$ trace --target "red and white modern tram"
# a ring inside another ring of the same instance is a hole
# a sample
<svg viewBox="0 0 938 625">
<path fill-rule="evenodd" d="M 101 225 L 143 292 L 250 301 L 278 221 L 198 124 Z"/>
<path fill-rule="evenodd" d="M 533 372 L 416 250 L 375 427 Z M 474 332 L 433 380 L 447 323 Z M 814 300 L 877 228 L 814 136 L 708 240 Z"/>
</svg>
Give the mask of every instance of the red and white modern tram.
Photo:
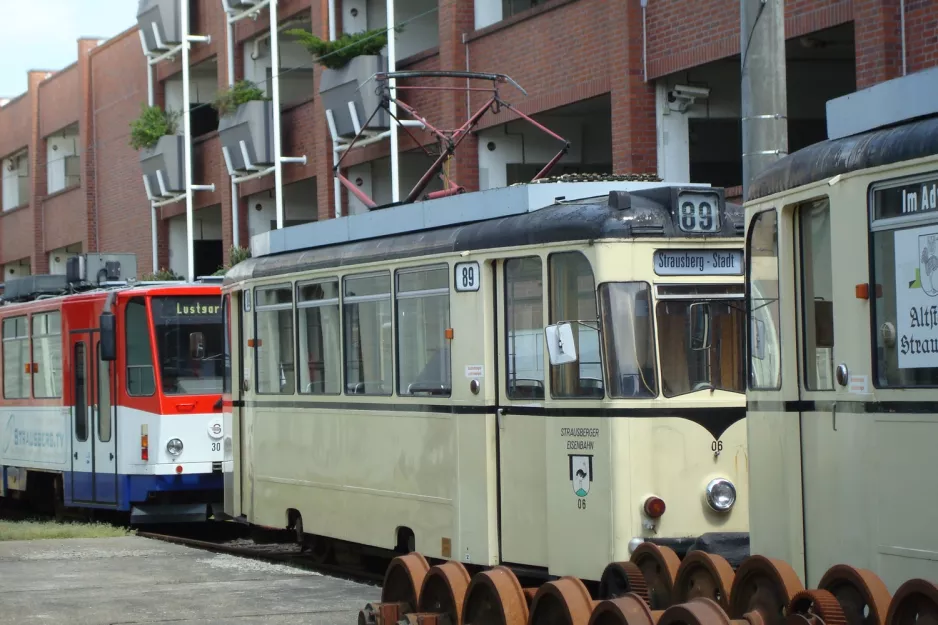
<svg viewBox="0 0 938 625">
<path fill-rule="evenodd" d="M 76 278 L 71 275 L 29 276 L 5 283 L 0 308 L 2 331 L 0 398 L 0 496 L 52 501 L 58 511 L 64 508 L 110 509 L 130 514 L 131 523 L 199 521 L 222 514 L 223 484 L 221 465 L 223 450 L 222 391 L 226 373 L 220 287 L 207 281 L 191 283 L 91 283 Z"/>
</svg>

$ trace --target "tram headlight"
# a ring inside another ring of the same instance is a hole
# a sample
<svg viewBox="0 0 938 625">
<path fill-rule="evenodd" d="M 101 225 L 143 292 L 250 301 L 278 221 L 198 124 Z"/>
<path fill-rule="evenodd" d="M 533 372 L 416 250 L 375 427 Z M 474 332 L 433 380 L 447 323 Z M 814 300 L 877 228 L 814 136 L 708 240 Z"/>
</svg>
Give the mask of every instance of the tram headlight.
<svg viewBox="0 0 938 625">
<path fill-rule="evenodd" d="M 173 438 L 168 441 L 166 445 L 166 450 L 170 455 L 174 456 L 178 456 L 182 453 L 184 445 L 182 441 L 177 438 Z"/>
<path fill-rule="evenodd" d="M 715 478 L 706 486 L 706 492 L 707 502 L 712 509 L 719 512 L 725 512 L 731 509 L 735 503 L 736 499 L 736 490 L 734 485 L 728 480 L 724 478 Z"/>
</svg>

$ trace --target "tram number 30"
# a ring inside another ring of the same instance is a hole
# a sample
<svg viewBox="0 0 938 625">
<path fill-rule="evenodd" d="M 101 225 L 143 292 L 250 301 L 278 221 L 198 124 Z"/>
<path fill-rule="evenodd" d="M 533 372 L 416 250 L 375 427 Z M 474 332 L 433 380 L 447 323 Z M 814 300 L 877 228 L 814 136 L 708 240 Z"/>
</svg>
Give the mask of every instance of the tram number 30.
<svg viewBox="0 0 938 625">
<path fill-rule="evenodd" d="M 454 267 L 455 271 L 454 281 L 455 285 L 456 292 L 475 291 L 479 291 L 481 279 L 479 262 L 466 262 L 464 263 L 456 263 Z"/>
<path fill-rule="evenodd" d="M 221 442 L 212 442 L 212 451 L 221 451 Z"/>
</svg>

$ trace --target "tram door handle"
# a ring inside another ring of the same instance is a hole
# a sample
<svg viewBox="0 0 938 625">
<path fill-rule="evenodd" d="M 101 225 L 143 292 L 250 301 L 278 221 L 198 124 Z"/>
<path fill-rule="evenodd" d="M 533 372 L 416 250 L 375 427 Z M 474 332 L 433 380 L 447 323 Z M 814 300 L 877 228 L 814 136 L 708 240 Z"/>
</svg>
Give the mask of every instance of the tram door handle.
<svg viewBox="0 0 938 625">
<path fill-rule="evenodd" d="M 504 429 L 504 419 L 507 411 L 503 408 L 498 408 L 496 411 L 497 421 L 499 429 Z"/>
</svg>

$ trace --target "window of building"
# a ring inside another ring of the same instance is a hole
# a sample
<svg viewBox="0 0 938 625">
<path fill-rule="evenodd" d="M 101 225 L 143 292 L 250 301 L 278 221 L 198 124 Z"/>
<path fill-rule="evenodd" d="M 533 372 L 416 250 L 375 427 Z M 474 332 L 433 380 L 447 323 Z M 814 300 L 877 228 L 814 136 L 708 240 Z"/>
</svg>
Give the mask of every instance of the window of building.
<svg viewBox="0 0 938 625">
<path fill-rule="evenodd" d="M 62 362 L 61 343 L 61 319 L 59 310 L 53 312 L 37 314 L 32 316 L 32 362 L 36 364 L 36 370 L 32 377 L 34 398 L 54 398 L 61 397 Z"/>
<path fill-rule="evenodd" d="M 346 391 L 351 394 L 380 395 L 390 395 L 392 390 L 393 347 L 390 272 L 353 276 L 344 278 L 343 316 L 345 343 L 345 373 Z"/>
<path fill-rule="evenodd" d="M 593 273 L 588 259 L 580 252 L 553 253 L 549 258 L 550 282 L 550 324 L 562 321 L 583 322 L 570 324 L 574 337 L 577 356 L 577 362 L 551 366 L 551 393 L 554 398 L 603 398 L 604 392 L 598 326 L 599 322 Z"/>
<path fill-rule="evenodd" d="M 748 234 L 746 255 L 747 263 L 747 281 L 749 285 L 748 301 L 750 330 L 749 335 L 749 353 L 750 357 L 749 378 L 750 387 L 754 389 L 777 389 L 781 387 L 781 347 L 779 307 L 778 222 L 776 210 L 772 209 L 757 214 L 752 221 Z"/>
<path fill-rule="evenodd" d="M 538 256 L 510 259 L 505 262 L 505 299 L 507 358 L 507 394 L 510 399 L 545 399 L 544 349 L 543 294 L 542 261 Z"/>
<path fill-rule="evenodd" d="M 299 358 L 300 392 L 316 394 L 341 394 L 341 345 L 339 295 L 338 279 L 333 278 L 298 284 L 297 291 L 298 325 L 300 354 Z"/>
<path fill-rule="evenodd" d="M 827 197 L 816 201 L 806 203 L 798 207 L 800 226 L 802 301 L 805 388 L 812 390 L 830 390 L 834 389 L 833 368 L 834 327 L 833 308 L 833 287 L 830 216 L 830 204 Z"/>
<path fill-rule="evenodd" d="M 938 176 L 932 173 L 925 177 L 890 182 L 873 189 L 872 249 L 873 281 L 869 295 L 873 308 L 873 320 L 875 385 L 879 387 L 938 387 L 938 313 L 935 306 L 938 301 L 938 214 L 935 203 Z"/>
<path fill-rule="evenodd" d="M 452 385 L 450 343 L 444 334 L 449 327 L 449 269 L 448 264 L 436 267 L 399 270 L 396 276 L 398 355 L 398 394 L 403 395 L 421 395 L 450 396 Z"/>
<path fill-rule="evenodd" d="M 295 387 L 293 312 L 293 290 L 290 284 L 255 289 L 255 334 L 256 338 L 255 349 L 257 367 L 256 380 L 257 393 L 268 394 L 294 394 Z"/>
<path fill-rule="evenodd" d="M 132 396 L 152 396 L 155 391 L 155 382 L 148 316 L 144 298 L 133 298 L 128 302 L 125 313 L 125 327 L 127 384 L 128 394 Z"/>
<path fill-rule="evenodd" d="M 27 316 L 4 319 L 2 327 L 2 340 L 4 387 L 4 397 L 10 399 L 20 399 L 29 397 L 29 376 L 26 372 L 26 368 L 29 364 L 29 339 L 27 331 Z"/>
<path fill-rule="evenodd" d="M 543 4 L 548 0 L 501 0 L 502 3 L 503 19 L 507 19 L 507 18 L 530 9 L 541 4 Z"/>
<path fill-rule="evenodd" d="M 651 286 L 645 282 L 602 283 L 599 288 L 600 307 L 602 319 L 606 372 L 610 398 L 647 398 L 656 397 L 658 393 L 656 376 L 654 326 L 651 309 Z"/>
</svg>

